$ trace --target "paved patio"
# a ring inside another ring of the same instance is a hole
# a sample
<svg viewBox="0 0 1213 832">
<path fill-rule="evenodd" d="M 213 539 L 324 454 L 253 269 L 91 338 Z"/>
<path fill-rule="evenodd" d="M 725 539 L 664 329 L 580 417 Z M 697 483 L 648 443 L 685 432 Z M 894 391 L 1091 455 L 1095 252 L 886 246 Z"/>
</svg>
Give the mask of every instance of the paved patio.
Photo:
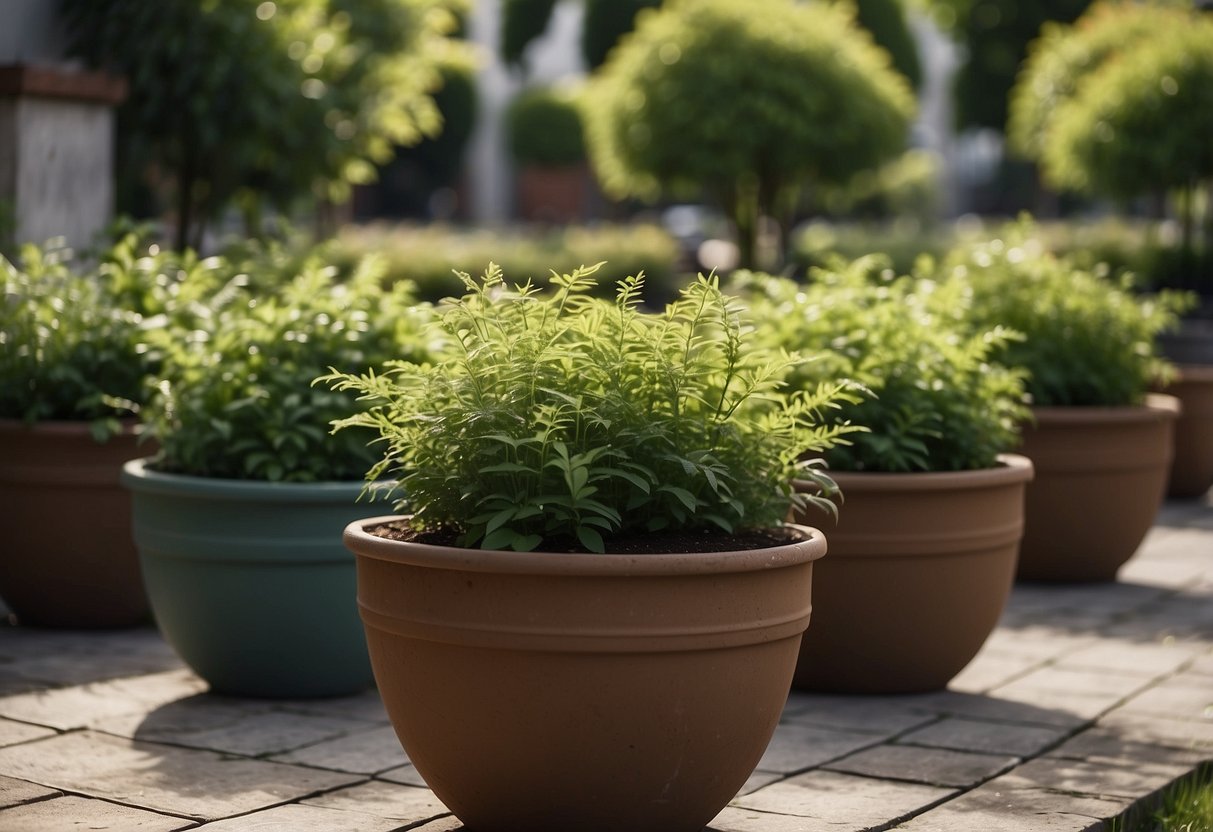
<svg viewBox="0 0 1213 832">
<path fill-rule="evenodd" d="M 1213 757 L 1213 503 L 1168 503 L 1142 550 L 1114 585 L 1077 587 L 1018 586 L 998 629 L 982 652 L 946 692 L 902 697 L 791 696 L 770 749 L 746 787 L 711 825 L 717 832 L 841 832 L 894 829 L 933 832 L 1093 831 Z M 319 832 L 449 831 L 464 829 L 432 795 L 402 753 L 375 693 L 331 700 L 274 702 L 217 697 L 179 663 L 153 629 L 116 633 L 58 632 L 0 626 L 0 829 L 17 832 L 82 828 L 156 832 L 184 829 Z"/>
</svg>

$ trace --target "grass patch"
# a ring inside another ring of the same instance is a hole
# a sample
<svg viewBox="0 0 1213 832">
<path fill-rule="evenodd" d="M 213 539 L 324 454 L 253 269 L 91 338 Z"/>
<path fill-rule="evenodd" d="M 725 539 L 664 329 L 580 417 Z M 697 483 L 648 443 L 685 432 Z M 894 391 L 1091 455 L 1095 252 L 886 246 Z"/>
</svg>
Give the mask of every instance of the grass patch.
<svg viewBox="0 0 1213 832">
<path fill-rule="evenodd" d="M 1135 807 L 1124 816 L 1111 822 L 1109 832 L 1213 832 L 1213 766 L 1206 764 L 1191 775 L 1182 779 L 1166 789 L 1152 809 Z"/>
</svg>

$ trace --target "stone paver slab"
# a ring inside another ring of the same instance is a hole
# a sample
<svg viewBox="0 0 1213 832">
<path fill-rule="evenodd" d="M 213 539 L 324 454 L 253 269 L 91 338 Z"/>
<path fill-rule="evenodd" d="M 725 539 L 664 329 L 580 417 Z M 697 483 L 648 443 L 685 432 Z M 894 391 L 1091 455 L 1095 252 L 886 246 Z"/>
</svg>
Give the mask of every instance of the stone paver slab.
<svg viewBox="0 0 1213 832">
<path fill-rule="evenodd" d="M 1015 757 L 963 752 L 953 750 L 897 745 L 883 745 L 856 753 L 827 765 L 829 770 L 893 780 L 903 780 L 943 787 L 971 787 L 1012 767 L 1019 759 Z"/>
<path fill-rule="evenodd" d="M 243 816 L 206 824 L 194 828 L 208 832 L 390 832 L 400 829 L 400 824 L 394 820 L 374 817 L 367 814 L 300 804 L 289 804 Z"/>
<path fill-rule="evenodd" d="M 1043 758 L 1027 762 L 1000 778 L 998 782 L 1004 789 L 1043 789 L 1106 799 L 1119 798 L 1131 801 L 1150 794 L 1190 771 L 1190 766 L 1138 761 L 1104 761 L 1099 763 L 1053 758 Z"/>
<path fill-rule="evenodd" d="M 1007 697 L 1017 691 L 1041 691 L 1071 693 L 1087 696 L 1100 696 L 1112 701 L 1122 700 L 1136 693 L 1149 685 L 1151 681 L 1136 674 L 1127 674 L 1109 669 L 1091 670 L 1083 668 L 1048 666 L 1030 672 L 992 691 L 993 696 Z"/>
<path fill-rule="evenodd" d="M 429 788 L 414 766 L 411 763 L 406 765 L 377 774 L 376 779 L 407 785 L 425 788 Z"/>
<path fill-rule="evenodd" d="M 194 827 L 194 822 L 180 817 L 172 817 L 126 806 L 121 806 L 101 800 L 89 799 L 72 796 L 63 797 L 22 805 L 0 811 L 0 828 L 17 832 L 62 832 L 73 829 L 88 830 L 119 830 L 123 832 L 169 832 Z"/>
<path fill-rule="evenodd" d="M 1029 789 L 1015 790 L 1000 788 L 995 780 L 895 827 L 910 832 L 1107 832 L 1103 820 L 1118 815 L 1125 803 Z"/>
<path fill-rule="evenodd" d="M 788 698 L 782 719 L 786 723 L 805 723 L 833 729 L 877 734 L 884 738 L 930 722 L 932 717 L 914 706 L 920 699 L 915 696 L 855 696 L 794 692 Z"/>
<path fill-rule="evenodd" d="M 11 745 L 56 735 L 53 729 L 13 721 L 5 719 L 0 719 L 0 747 Z"/>
<path fill-rule="evenodd" d="M 1125 713 L 1142 713 L 1160 717 L 1188 721 L 1203 721 L 1213 723 L 1213 681 L 1195 674 L 1185 674 L 1171 678 L 1131 699 L 1120 710 Z"/>
<path fill-rule="evenodd" d="M 760 771 L 786 774 L 801 771 L 844 756 L 857 750 L 880 742 L 881 736 L 850 731 L 837 731 L 799 723 L 781 723 L 777 728 L 773 737 L 757 767 Z"/>
<path fill-rule="evenodd" d="M 387 771 L 409 763 L 393 728 L 387 726 L 366 730 L 365 724 L 361 731 L 321 742 L 273 757 L 282 762 L 303 764 L 323 768 L 357 773 L 372 774 Z"/>
<path fill-rule="evenodd" d="M 733 805 L 739 808 L 814 819 L 846 828 L 863 829 L 911 816 L 955 794 L 955 790 L 916 784 L 880 780 L 818 770 L 781 781 L 735 800 Z"/>
<path fill-rule="evenodd" d="M 281 753 L 367 729 L 364 721 L 317 714 L 303 714 L 275 709 L 265 702 L 201 694 L 169 703 L 148 714 L 138 713 L 96 720 L 92 727 L 105 732 L 140 740 L 164 742 L 248 756 L 262 756 Z"/>
<path fill-rule="evenodd" d="M 449 810 L 439 801 L 429 789 L 376 781 L 331 792 L 304 800 L 304 804 L 345 811 L 360 812 L 374 817 L 394 820 L 401 824 L 415 824 L 449 814 Z"/>
<path fill-rule="evenodd" d="M 1184 749 L 1133 741 L 1125 738 L 1123 733 L 1113 729 L 1096 726 L 1069 739 L 1061 745 L 1047 753 L 1047 757 L 1087 760 L 1099 763 L 1128 763 L 1140 761 L 1194 767 L 1207 759 L 1210 754 L 1206 751 Z"/>
<path fill-rule="evenodd" d="M 218 819 L 264 808 L 357 781 L 357 776 L 242 758 L 230 758 L 211 752 L 136 741 L 85 731 L 32 743 L 0 749 L 0 772 L 48 786 L 137 806 L 204 819 Z"/>
<path fill-rule="evenodd" d="M 1190 665 L 1186 668 L 1186 672 L 1204 677 L 1208 677 L 1213 676 L 1213 654 L 1207 653 L 1196 657 L 1192 660 Z"/>
<path fill-rule="evenodd" d="M 1126 674 L 1134 674 L 1154 678 L 1171 674 L 1189 662 L 1194 656 L 1202 651 L 1200 647 L 1175 641 L 1141 642 L 1108 640 L 1077 650 L 1057 663 L 1062 667 L 1104 669 Z"/>
<path fill-rule="evenodd" d="M 89 727 L 106 718 L 132 714 L 147 714 L 168 703 L 197 694 L 205 689 L 205 683 L 187 670 L 162 673 L 107 681 L 73 687 L 34 692 L 0 698 L 0 716 L 63 730 Z"/>
<path fill-rule="evenodd" d="M 1049 661 L 1089 645 L 1096 640 L 1093 631 L 1072 632 L 1062 627 L 1038 623 L 1041 618 L 1033 618 L 1032 622 L 1013 625 L 1003 624 L 994 631 L 986 641 L 984 648 L 996 653 L 1025 655 L 1039 662 Z M 1007 621 L 1015 616 L 1014 597 L 1004 617 Z"/>
<path fill-rule="evenodd" d="M 853 823 L 838 823 L 820 819 L 765 812 L 731 806 L 724 809 L 703 832 L 849 832 L 865 828 Z"/>
<path fill-rule="evenodd" d="M 5 807 L 56 796 L 59 792 L 33 783 L 4 776 L 0 776 L 0 807 Z"/>
<path fill-rule="evenodd" d="M 1039 657 L 1030 653 L 1000 652 L 996 650 L 983 650 L 976 658 L 948 683 L 948 689 L 969 693 L 984 693 L 994 688 L 1007 683 L 1039 666 L 1043 660 Z"/>
<path fill-rule="evenodd" d="M 1117 733 L 1126 741 L 1165 746 L 1181 749 L 1213 752 L 1213 725 L 1206 722 L 1187 722 L 1139 713 L 1126 712 L 1121 708 L 1100 719 L 1099 726 Z"/>
<path fill-rule="evenodd" d="M 342 697 L 296 700 L 279 700 L 277 706 L 284 710 L 301 713 L 322 715 L 346 719 L 353 719 L 382 724 L 389 724 L 389 719 L 377 690 L 371 689 L 360 693 Z"/>
<path fill-rule="evenodd" d="M 1085 724 L 1089 720 L 1057 705 L 1046 705 L 1029 700 L 1021 701 L 1007 697 L 971 694 L 947 690 L 917 697 L 914 707 L 942 716 L 960 716 L 1018 724 L 1072 728 Z"/>
<path fill-rule="evenodd" d="M 1064 738 L 1070 733 L 1070 729 L 1061 727 L 1039 726 L 974 720 L 958 717 L 950 717 L 903 735 L 897 740 L 901 743 L 951 749 L 955 750 L 1029 757 L 1035 755 Z"/>
</svg>

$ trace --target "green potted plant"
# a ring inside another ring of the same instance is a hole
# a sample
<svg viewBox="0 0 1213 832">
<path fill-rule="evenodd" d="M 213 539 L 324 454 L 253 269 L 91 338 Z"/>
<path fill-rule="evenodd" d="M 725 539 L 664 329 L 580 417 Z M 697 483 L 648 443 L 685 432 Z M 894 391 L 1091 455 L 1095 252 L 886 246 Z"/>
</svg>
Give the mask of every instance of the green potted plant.
<svg viewBox="0 0 1213 832">
<path fill-rule="evenodd" d="M 541 832 L 698 831 L 733 797 L 756 765 L 779 719 L 810 610 L 811 563 L 826 551 L 820 531 L 782 524 L 791 506 L 827 502 L 821 495 L 794 492 L 793 477 L 808 478 L 829 494 L 833 484 L 803 456 L 824 450 L 853 428 L 822 423 L 821 413 L 847 395 L 839 383 L 785 397 L 776 389 L 792 358 L 747 350 L 741 307 L 702 276 L 660 315 L 638 311 L 642 277 L 621 280 L 615 302 L 591 298 L 593 266 L 553 277 L 551 293 L 507 284 L 493 265 L 479 282 L 464 275 L 467 291 L 440 319 L 454 347 L 427 365 L 404 365 L 365 376 L 334 373 L 322 380 L 367 399 L 371 407 L 336 427 L 375 427 L 384 439 L 384 456 L 368 475 L 398 481 L 410 515 L 359 520 L 346 528 L 345 541 L 358 558 L 358 596 L 379 689 L 404 749 L 432 790 L 470 829 Z"/>
<path fill-rule="evenodd" d="M 354 599 L 354 563 L 341 544 L 340 528 L 367 510 L 358 503 L 362 474 L 372 458 L 367 435 L 327 436 L 328 422 L 358 410 L 352 396 L 311 387 L 311 380 L 327 367 L 362 368 L 405 357 L 421 358 L 419 334 L 425 311 L 413 307 L 409 284 L 380 289 L 381 267 L 365 259 L 344 282 L 316 255 L 299 262 L 273 252 L 245 264 L 252 267 L 192 306 L 193 326 L 165 331 L 158 342 L 165 354 L 154 392 L 140 413 L 148 432 L 160 442 L 159 454 L 126 463 L 122 479 L 134 496 L 134 531 L 152 608 L 163 634 L 184 661 L 219 693 L 249 696 L 296 697 L 344 694 L 371 685 L 372 679 Z"/>
<path fill-rule="evenodd" d="M 794 684 L 801 689 L 870 693 L 900 693 L 940 689 L 969 662 L 995 627 L 1012 585 L 1023 522 L 1024 492 L 1033 470 L 1024 457 L 1003 453 L 1016 445 L 1018 421 L 1027 413 L 1021 373 L 994 362 L 991 355 L 1015 336 L 1001 328 L 964 335 L 955 317 L 966 301 L 961 290 L 894 274 L 883 257 L 869 256 L 832 270 L 813 270 L 808 285 L 764 275 L 740 275 L 738 284 L 752 292 L 758 340 L 771 346 L 803 350 L 818 357 L 798 367 L 789 382 L 793 388 L 813 389 L 826 378 L 850 378 L 868 393 L 841 405 L 830 417 L 869 428 L 824 454 L 831 474 L 847 498 L 836 524 L 810 504 L 799 511 L 796 521 L 826 528 L 831 554 L 815 569 L 814 623 L 803 639 Z"/>
<path fill-rule="evenodd" d="M 119 627 L 145 622 L 148 609 L 129 526 L 130 500 L 119 484 L 120 465 L 136 453 L 132 410 L 143 397 L 143 376 L 156 366 L 155 354 L 146 348 L 143 317 L 158 290 L 148 276 L 159 273 L 160 260 L 140 255 L 135 237 L 127 237 L 102 256 L 99 266 L 83 266 L 66 248 L 26 246 L 14 262 L 0 257 L 0 499 L 6 509 L 6 556 L 0 559 L 0 594 L 22 623 L 67 627 Z M 196 263 L 177 263 L 188 272 Z"/>
<path fill-rule="evenodd" d="M 508 146 L 515 168 L 515 181 L 518 214 L 525 220 L 564 223 L 585 218 L 589 193 L 589 177 L 581 117 L 573 90 L 556 88 L 534 87 L 522 91 L 511 101 L 506 114 Z"/>
<path fill-rule="evenodd" d="M 1201 310 L 1159 338 L 1162 352 L 1177 363 L 1176 377 L 1167 391 L 1182 400 L 1182 412 L 1176 425 L 1174 463 L 1168 489 L 1173 496 L 1202 496 L 1213 482 L 1213 320 L 1213 222 L 1206 195 L 1204 234 L 1199 233 L 1197 204 L 1213 185 L 1213 153 L 1208 136 L 1213 135 L 1213 15 L 1170 3 L 1095 3 L 1073 26 L 1050 29 L 1035 46 L 1016 90 L 1011 125 L 1020 149 L 1042 162 L 1046 180 L 1056 187 L 1127 200 L 1147 195 L 1176 194 L 1180 232 L 1176 269 L 1168 269 L 1164 257 L 1155 258 L 1164 268 L 1141 275 L 1153 285 L 1190 289 L 1201 295 Z"/>
<path fill-rule="evenodd" d="M 1155 336 L 1175 323 L 1185 297 L 1168 291 L 1146 298 L 1131 291 L 1129 275 L 1117 282 L 1046 253 L 1026 220 L 996 238 L 957 248 L 943 261 L 943 279 L 963 279 L 973 295 L 968 317 L 976 331 L 1002 324 L 1026 336 L 1006 344 L 997 355 L 1002 362 L 1027 369 L 1033 417 L 1024 427 L 1020 452 L 1032 460 L 1037 474 L 1027 493 L 1025 533 L 1017 576 L 1027 580 L 1068 581 L 1110 581 L 1141 543 L 1164 496 L 1172 454 L 1172 435 L 1179 404 L 1173 397 L 1147 394 L 1154 382 L 1166 378 L 1170 366 L 1157 354 Z"/>
</svg>

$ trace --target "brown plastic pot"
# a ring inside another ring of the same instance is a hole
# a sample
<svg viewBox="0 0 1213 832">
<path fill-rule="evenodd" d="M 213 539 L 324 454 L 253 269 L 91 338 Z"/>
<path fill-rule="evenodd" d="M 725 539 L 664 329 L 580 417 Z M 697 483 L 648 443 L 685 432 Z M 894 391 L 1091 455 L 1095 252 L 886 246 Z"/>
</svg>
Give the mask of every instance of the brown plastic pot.
<svg viewBox="0 0 1213 832">
<path fill-rule="evenodd" d="M 124 432 L 99 445 L 92 437 L 87 422 L 45 422 L 29 426 L 16 420 L 0 420 L 0 505 L 4 513 L 5 551 L 0 560 L 0 595 L 22 623 L 58 627 L 101 628 L 131 626 L 148 620 L 148 607 L 131 530 L 131 499 L 118 482 L 123 462 L 139 454 L 133 433 Z"/>
<path fill-rule="evenodd" d="M 810 690 L 855 693 L 907 693 L 941 689 L 970 662 L 994 628 L 1013 584 L 1018 544 L 1022 534 L 1024 490 L 1033 473 L 1031 463 L 1021 456 L 1005 455 L 1000 467 L 973 471 L 929 473 L 875 473 L 831 472 L 846 497 L 836 526 L 816 508 L 798 515 L 800 522 L 817 522 L 829 530 L 830 554 L 816 569 L 812 628 L 803 639 L 793 687 Z"/>
<path fill-rule="evenodd" d="M 1203 496 L 1213 484 L 1213 365 L 1177 365 L 1178 376 L 1164 391 L 1178 398 L 1181 404 L 1181 412 L 1175 424 L 1174 453 L 1167 494 L 1172 497 L 1191 498 Z"/>
<path fill-rule="evenodd" d="M 421 776 L 457 817 L 475 832 L 698 832 L 742 787 L 770 740 L 786 699 L 801 637 L 809 621 L 813 562 L 826 552 L 824 536 L 815 529 L 801 529 L 801 541 L 753 551 L 699 554 L 617 555 L 500 552 L 442 547 L 382 539 L 365 531 L 393 518 L 375 518 L 348 525 L 344 540 L 358 560 L 358 596 L 376 681 L 398 737 Z"/>
<path fill-rule="evenodd" d="M 1024 540 L 1021 547 L 1018 579 L 1030 581 L 1067 582 L 1095 582 L 1115 580 L 1117 570 L 1134 554 L 1153 522 L 1166 490 L 1172 454 L 1174 425 L 1179 412 L 1179 401 L 1171 396 L 1151 394 L 1145 405 L 1120 407 L 1054 407 L 1034 409 L 1034 423 L 1024 426 L 1019 452 L 1033 460 L 1037 476 L 1027 491 Z"/>
</svg>

